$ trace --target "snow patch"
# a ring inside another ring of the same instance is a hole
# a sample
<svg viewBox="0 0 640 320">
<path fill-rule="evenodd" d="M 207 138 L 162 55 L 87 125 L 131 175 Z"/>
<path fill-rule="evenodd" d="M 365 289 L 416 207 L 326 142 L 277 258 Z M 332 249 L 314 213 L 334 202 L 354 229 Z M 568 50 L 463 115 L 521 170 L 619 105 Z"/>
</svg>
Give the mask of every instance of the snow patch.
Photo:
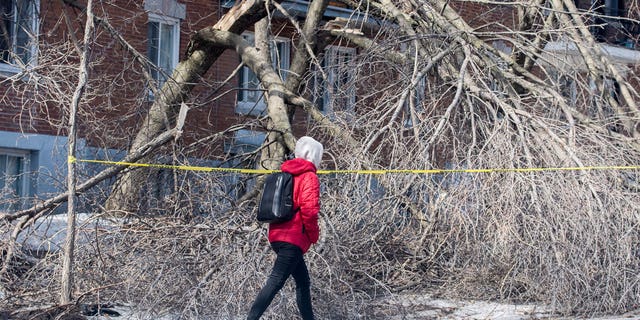
<svg viewBox="0 0 640 320">
<path fill-rule="evenodd" d="M 640 320 L 640 309 L 620 315 L 604 315 L 597 317 L 561 317 L 554 313 L 552 308 L 548 306 L 535 304 L 517 304 L 485 301 L 463 300 L 436 298 L 429 294 L 399 294 L 378 300 L 376 304 L 385 319 L 396 320 L 404 319 L 411 320 L 427 319 L 468 320 L 490 319 L 495 320 L 524 320 L 539 319 L 578 320 L 630 320 Z"/>
<path fill-rule="evenodd" d="M 551 309 L 532 304 L 507 304 L 494 302 L 480 301 L 467 301 L 459 300 L 434 298 L 428 295 L 414 295 L 404 294 L 385 299 L 384 303 L 391 309 L 400 309 L 398 314 L 389 316 L 389 319 L 479 319 L 512 320 L 520 320 L 536 318 L 545 318 L 551 316 Z"/>
<path fill-rule="evenodd" d="M 62 249 L 67 236 L 67 214 L 56 214 L 40 218 L 34 224 L 29 226 L 19 234 L 17 241 L 26 249 L 43 252 L 55 252 Z M 100 215 L 91 213 L 80 213 L 76 215 L 76 245 L 79 245 L 91 242 L 94 236 L 93 234 L 97 228 L 105 229 L 106 228 L 112 229 L 118 227 L 114 223 L 106 219 L 102 219 Z"/>
</svg>

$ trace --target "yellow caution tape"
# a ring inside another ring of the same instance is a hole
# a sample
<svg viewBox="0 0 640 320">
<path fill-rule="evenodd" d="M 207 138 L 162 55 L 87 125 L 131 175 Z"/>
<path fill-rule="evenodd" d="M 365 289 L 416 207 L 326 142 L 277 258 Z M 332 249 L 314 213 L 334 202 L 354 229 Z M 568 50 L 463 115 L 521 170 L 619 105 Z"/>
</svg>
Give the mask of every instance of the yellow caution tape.
<svg viewBox="0 0 640 320">
<path fill-rule="evenodd" d="M 566 171 L 608 170 L 640 170 L 640 166 L 587 166 L 583 167 L 558 167 L 536 168 L 504 168 L 482 169 L 393 169 L 367 170 L 318 170 L 317 174 L 411 174 L 433 174 L 456 173 L 493 173 L 516 172 Z M 194 166 L 139 163 L 115 161 L 98 160 L 78 159 L 70 155 L 68 161 L 72 163 L 77 162 L 94 163 L 106 165 L 158 168 L 178 170 L 212 172 L 226 172 L 250 174 L 267 174 L 280 171 L 280 170 L 227 168 Z"/>
<path fill-rule="evenodd" d="M 253 169 L 226 168 L 214 167 L 191 166 L 181 165 L 150 164 L 146 163 L 139 163 L 116 161 L 96 160 L 78 159 L 74 157 L 69 157 L 69 162 L 77 162 L 94 163 L 108 165 L 139 167 L 159 168 L 168 169 L 192 171 L 217 172 L 231 172 L 235 173 L 258 174 L 266 174 L 279 171 L 280 170 Z"/>
</svg>

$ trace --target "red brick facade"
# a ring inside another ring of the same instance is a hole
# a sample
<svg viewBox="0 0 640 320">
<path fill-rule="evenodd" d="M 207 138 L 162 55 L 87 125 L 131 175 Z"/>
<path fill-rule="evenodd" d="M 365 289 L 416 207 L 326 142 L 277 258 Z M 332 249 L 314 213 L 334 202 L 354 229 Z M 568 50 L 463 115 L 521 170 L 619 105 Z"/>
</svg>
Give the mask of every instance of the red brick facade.
<svg viewBox="0 0 640 320">
<path fill-rule="evenodd" d="M 133 61 L 134 56 L 109 34 L 103 26 L 97 25 L 98 37 L 92 49 L 91 59 L 96 63 L 91 70 L 90 87 L 103 95 L 85 102 L 81 107 L 89 110 L 80 117 L 81 134 L 97 145 L 103 143 L 109 146 L 126 146 L 136 133 L 136 126 L 143 119 L 150 104 L 142 98 L 147 92 L 142 68 Z M 203 79 L 207 86 L 197 85 L 191 100 L 196 108 L 190 112 L 184 134 L 185 144 L 209 134 L 223 130 L 243 121 L 246 116 L 237 114 L 235 110 L 237 95 L 237 79 L 220 88 L 219 84 L 238 66 L 239 60 L 235 52 L 227 51 L 216 62 Z M 59 108 L 66 108 L 69 101 L 60 101 L 50 97 L 47 104 L 34 102 L 33 96 L 23 90 L 24 85 L 19 80 L 12 83 L 5 81 L 0 87 L 0 130 L 16 132 L 29 132 L 63 136 L 66 118 Z M 83 8 L 66 5 L 60 1 L 40 1 L 40 41 L 43 45 L 40 49 L 42 55 L 55 54 L 60 56 L 60 46 L 66 44 L 71 59 L 43 59 L 38 71 L 43 73 L 54 72 L 54 67 L 65 62 L 77 62 L 77 53 L 70 44 L 70 38 L 80 42 L 84 24 Z M 146 55 L 148 14 L 145 10 L 143 1 L 120 1 L 101 3 L 94 8 L 96 16 L 105 18 L 141 55 Z M 215 24 L 225 11 L 219 1 L 193 1 L 178 1 L 186 7 L 186 18 L 180 22 L 180 60 L 184 56 L 191 34 L 202 28 Z M 456 10 L 466 17 L 478 17 L 467 20 L 472 26 L 491 29 L 500 28 L 500 24 L 509 26 L 514 23 L 515 14 L 506 6 L 481 4 L 468 2 L 451 2 Z M 73 91 L 77 75 L 73 67 L 64 70 L 71 81 L 60 84 L 70 96 Z M 295 124 L 299 133 L 304 133 L 307 117 L 301 114 L 297 116 Z"/>
</svg>

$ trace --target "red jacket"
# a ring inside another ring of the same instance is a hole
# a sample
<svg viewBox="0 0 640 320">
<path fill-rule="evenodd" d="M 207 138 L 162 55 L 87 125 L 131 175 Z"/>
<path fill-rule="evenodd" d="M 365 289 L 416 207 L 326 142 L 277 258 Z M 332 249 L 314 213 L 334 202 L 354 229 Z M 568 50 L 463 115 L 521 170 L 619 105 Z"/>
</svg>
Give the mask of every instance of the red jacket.
<svg viewBox="0 0 640 320">
<path fill-rule="evenodd" d="M 270 242 L 285 242 L 293 244 L 301 248 L 305 254 L 312 244 L 317 242 L 319 235 L 318 215 L 320 207 L 319 199 L 320 195 L 320 187 L 315 165 L 311 162 L 301 158 L 296 158 L 285 162 L 281 166 L 282 171 L 291 173 L 294 177 L 294 190 L 293 192 L 294 208 L 300 208 L 292 220 L 280 223 L 271 223 L 269 226 L 269 233 L 268 238 Z"/>
</svg>

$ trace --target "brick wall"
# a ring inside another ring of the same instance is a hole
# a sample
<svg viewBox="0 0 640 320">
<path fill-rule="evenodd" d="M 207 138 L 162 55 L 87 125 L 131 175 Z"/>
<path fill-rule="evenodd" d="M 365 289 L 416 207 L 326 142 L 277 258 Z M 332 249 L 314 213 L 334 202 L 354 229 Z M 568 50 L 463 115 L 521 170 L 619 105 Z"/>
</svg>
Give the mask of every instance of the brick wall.
<svg viewBox="0 0 640 320">
<path fill-rule="evenodd" d="M 72 37 L 81 42 L 84 25 L 84 16 L 81 9 L 63 5 L 61 1 L 41 1 L 40 14 L 41 18 L 39 39 L 41 46 L 39 55 L 38 72 L 59 85 L 67 94 L 66 99 L 54 99 L 50 95 L 38 93 L 39 101 L 50 101 L 46 104 L 34 102 L 34 97 L 24 90 L 27 86 L 23 81 L 3 82 L 0 86 L 0 130 L 48 134 L 63 134 L 66 123 L 63 110 L 68 107 L 70 97 L 77 82 L 77 72 L 74 68 L 78 62 L 78 54 L 71 44 Z M 81 135 L 85 135 L 92 141 L 116 145 L 126 144 L 135 133 L 135 127 L 143 119 L 150 104 L 144 100 L 147 92 L 142 68 L 136 65 L 133 56 L 102 27 L 97 25 L 97 38 L 92 48 L 90 79 L 87 99 L 79 108 L 91 111 L 90 115 L 78 117 Z M 143 1 L 111 1 L 94 7 L 96 16 L 107 18 L 112 27 L 123 35 L 130 44 L 141 54 L 146 56 L 148 16 L 143 7 Z M 216 1 L 183 1 L 187 10 L 187 17 L 181 22 L 180 59 L 184 56 L 190 35 L 201 28 L 214 24 L 218 19 L 220 11 Z M 213 108 L 233 103 L 234 97 L 225 97 L 225 102 L 212 104 L 199 109 L 214 119 L 205 119 L 198 115 L 194 115 L 200 129 L 206 123 L 229 123 L 233 117 L 233 109 L 227 108 L 221 113 Z M 232 55 L 227 55 L 207 74 L 206 82 L 215 83 L 227 75 L 238 64 Z M 104 97 L 90 96 L 94 91 Z M 64 64 L 66 69 L 54 68 Z"/>
<path fill-rule="evenodd" d="M 94 144 L 124 147 L 132 140 L 149 107 L 149 102 L 144 99 L 147 91 L 141 69 L 133 60 L 133 56 L 108 34 L 103 28 L 98 27 L 99 38 L 93 48 L 92 60 L 97 63 L 92 66 L 90 88 L 102 95 L 83 102 L 81 108 L 87 111 L 79 119 L 81 134 Z M 239 60 L 235 52 L 227 51 L 217 61 L 208 72 L 203 80 L 206 85 L 197 85 L 190 101 L 197 107 L 190 112 L 183 136 L 186 144 L 246 120 L 245 116 L 235 114 L 237 79 L 219 88 L 221 82 L 238 66 Z M 34 103 L 34 96 L 28 93 L 18 94 L 24 86 L 19 80 L 10 87 L 6 82 L 0 84 L 0 130 L 33 132 L 51 134 L 64 134 L 66 119 L 62 111 L 69 102 L 49 99 L 47 104 Z M 41 1 L 41 14 L 42 18 L 40 39 L 43 44 L 42 52 L 46 54 L 55 46 L 67 43 L 72 36 L 80 40 L 84 24 L 82 10 L 66 6 L 60 1 Z M 148 16 L 143 7 L 143 1 L 129 1 L 121 0 L 102 3 L 96 7 L 96 15 L 108 18 L 112 26 L 121 33 L 141 54 L 146 55 L 147 25 Z M 184 56 L 190 35 L 200 29 L 214 24 L 223 13 L 218 1 L 191 0 L 179 2 L 186 5 L 186 17 L 181 23 L 180 61 Z M 514 13 L 508 7 L 465 2 L 450 2 L 473 27 L 483 27 L 488 30 L 502 28 L 494 22 L 500 21 L 507 26 L 513 25 Z M 77 54 L 71 45 L 66 49 L 72 54 L 68 59 L 51 59 L 38 71 L 46 74 L 53 71 L 56 64 L 77 63 Z M 308 117 L 299 109 L 294 122 L 296 135 L 305 134 Z M 61 76 L 68 76 L 68 83 L 58 83 L 71 94 L 77 76 L 77 70 L 68 67 Z M 211 145 L 212 150 L 222 149 L 221 144 Z M 289 28 L 283 35 L 288 36 L 293 32 Z M 71 18 L 69 24 L 64 20 L 65 15 Z"/>
<path fill-rule="evenodd" d="M 510 7 L 493 4 L 483 4 L 474 2 L 458 1 L 453 1 L 449 3 L 464 19 L 471 27 L 478 28 L 483 31 L 495 31 L 503 29 L 503 25 L 509 28 L 514 25 L 514 12 Z"/>
</svg>

